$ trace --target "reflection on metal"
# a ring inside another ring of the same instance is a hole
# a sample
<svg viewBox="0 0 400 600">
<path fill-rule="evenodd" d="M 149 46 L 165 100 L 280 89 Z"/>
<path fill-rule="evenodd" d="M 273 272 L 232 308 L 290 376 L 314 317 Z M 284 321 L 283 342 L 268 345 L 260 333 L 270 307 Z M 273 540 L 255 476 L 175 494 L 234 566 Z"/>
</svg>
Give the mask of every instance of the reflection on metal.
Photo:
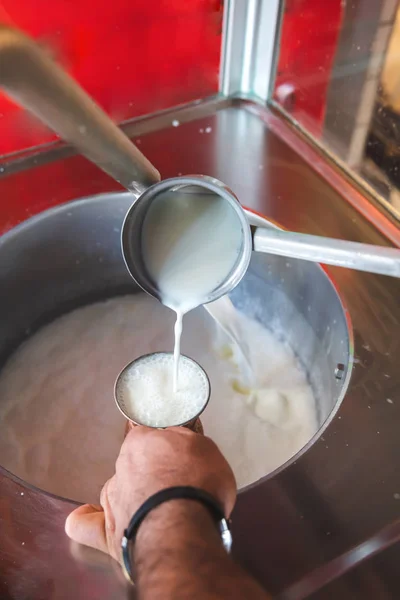
<svg viewBox="0 0 400 600">
<path fill-rule="evenodd" d="M 218 96 L 201 101 L 196 101 L 171 109 L 164 110 L 157 113 L 134 118 L 121 124 L 120 128 L 128 138 L 134 138 L 133 141 L 140 136 L 144 136 L 171 126 L 172 120 L 179 120 L 180 125 L 210 115 L 232 104 L 232 100 Z M 23 170 L 42 165 L 76 155 L 77 150 L 61 141 L 58 141 L 20 152 L 8 162 L 1 162 L 0 178 Z"/>
<path fill-rule="evenodd" d="M 386 527 L 374 536 L 338 557 L 328 562 L 288 588 L 275 600 L 302 600 L 317 592 L 322 588 L 339 577 L 343 575 L 366 560 L 399 542 L 400 542 L 400 520 L 398 520 Z"/>
<path fill-rule="evenodd" d="M 254 95 L 261 103 L 267 101 L 272 70 L 275 38 L 277 31 L 277 25 L 280 0 L 228 0 L 225 5 L 223 43 L 220 85 L 220 90 L 225 96 L 240 95 Z"/>
</svg>

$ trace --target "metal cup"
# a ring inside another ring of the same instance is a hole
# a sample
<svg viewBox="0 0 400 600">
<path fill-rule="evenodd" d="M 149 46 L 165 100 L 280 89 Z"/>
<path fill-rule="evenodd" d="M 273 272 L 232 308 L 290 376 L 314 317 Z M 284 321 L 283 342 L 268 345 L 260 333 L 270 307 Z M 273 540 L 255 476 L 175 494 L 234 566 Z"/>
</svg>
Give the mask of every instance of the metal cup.
<svg viewBox="0 0 400 600">
<path fill-rule="evenodd" d="M 116 380 L 114 388 L 114 396 L 117 407 L 127 420 L 125 431 L 125 437 L 132 427 L 143 425 L 149 426 L 132 418 L 127 407 L 123 401 L 119 392 L 122 379 L 126 372 L 130 370 L 135 363 L 144 358 L 159 354 L 167 354 L 172 356 L 174 353 L 166 352 L 160 352 L 141 356 L 128 364 L 121 370 Z M 211 392 L 211 388 L 209 379 L 203 368 L 194 360 L 184 355 L 180 355 L 195 365 L 198 370 L 202 371 L 208 383 L 208 390 L 206 399 L 201 409 L 187 421 L 178 423 L 172 423 L 167 426 L 168 427 L 176 426 L 185 427 L 197 433 L 204 433 L 203 427 L 199 418 L 208 404 Z M 157 427 L 159 430 L 167 427 Z"/>
<path fill-rule="evenodd" d="M 193 421 L 191 421 L 187 424 L 182 426 L 189 429 L 194 432 L 203 435 L 204 433 L 204 429 L 201 421 L 199 417 L 198 417 Z M 125 428 L 124 437 L 125 438 L 132 428 L 140 426 L 132 421 L 128 420 L 127 420 Z"/>
<path fill-rule="evenodd" d="M 216 300 L 229 292 L 240 282 L 247 270 L 251 257 L 253 243 L 251 231 L 245 212 L 235 194 L 223 183 L 214 178 L 200 175 L 167 179 L 153 185 L 145 190 L 135 201 L 127 212 L 122 228 L 121 239 L 123 257 L 128 270 L 135 281 L 143 290 L 159 300 L 161 300 L 159 289 L 148 273 L 142 251 L 142 234 L 145 217 L 153 201 L 161 195 L 169 192 L 210 196 L 214 196 L 225 200 L 235 212 L 238 220 L 238 237 L 240 235 L 241 251 L 233 268 L 213 291 L 203 298 L 201 304 L 205 304 Z"/>
</svg>

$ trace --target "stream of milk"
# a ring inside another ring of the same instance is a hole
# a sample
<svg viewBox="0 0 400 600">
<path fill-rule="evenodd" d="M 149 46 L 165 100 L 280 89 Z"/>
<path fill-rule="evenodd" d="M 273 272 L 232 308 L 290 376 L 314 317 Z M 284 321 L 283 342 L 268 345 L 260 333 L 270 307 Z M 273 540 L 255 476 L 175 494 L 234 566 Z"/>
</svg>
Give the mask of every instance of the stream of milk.
<svg viewBox="0 0 400 600">
<path fill-rule="evenodd" d="M 235 211 L 225 199 L 210 193 L 192 193 L 181 190 L 178 192 L 169 192 L 159 195 L 150 206 L 145 218 L 142 231 L 142 243 L 143 259 L 149 274 L 156 284 L 161 296 L 162 303 L 176 312 L 174 352 L 174 366 L 173 391 L 178 392 L 178 372 L 183 318 L 185 314 L 207 301 L 209 295 L 224 282 L 235 266 L 242 247 L 243 239 L 241 223 Z"/>
</svg>

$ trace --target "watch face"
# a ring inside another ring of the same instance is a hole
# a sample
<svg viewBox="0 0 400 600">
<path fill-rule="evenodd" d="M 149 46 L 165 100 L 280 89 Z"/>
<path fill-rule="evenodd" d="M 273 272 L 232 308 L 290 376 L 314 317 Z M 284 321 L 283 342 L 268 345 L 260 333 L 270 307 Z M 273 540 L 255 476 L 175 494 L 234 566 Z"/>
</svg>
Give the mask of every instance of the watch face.
<svg viewBox="0 0 400 600">
<path fill-rule="evenodd" d="M 232 544 L 233 540 L 231 532 L 229 528 L 228 522 L 226 519 L 222 519 L 219 524 L 221 537 L 224 548 L 228 554 L 231 552 Z"/>
<path fill-rule="evenodd" d="M 127 581 L 133 585 L 134 585 L 132 570 L 132 565 L 133 563 L 131 554 L 132 546 L 129 539 L 126 536 L 127 532 L 125 530 L 122 540 L 121 544 L 122 556 L 121 567 L 122 565 L 122 570 Z"/>
</svg>

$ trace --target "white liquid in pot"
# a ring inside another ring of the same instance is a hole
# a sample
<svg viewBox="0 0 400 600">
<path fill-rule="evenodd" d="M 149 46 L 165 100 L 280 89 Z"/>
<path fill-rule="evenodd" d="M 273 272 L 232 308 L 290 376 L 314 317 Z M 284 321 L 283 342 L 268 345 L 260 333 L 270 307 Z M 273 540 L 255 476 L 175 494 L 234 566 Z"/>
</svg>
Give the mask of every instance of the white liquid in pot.
<svg viewBox="0 0 400 600">
<path fill-rule="evenodd" d="M 116 406 L 113 398 L 115 377 L 127 363 L 142 355 L 171 348 L 173 341 L 173 313 L 145 293 L 134 296 L 121 297 L 79 309 L 60 318 L 42 329 L 17 350 L 0 374 L 0 464 L 23 479 L 47 491 L 83 502 L 98 503 L 100 489 L 107 478 L 113 474 L 126 423 Z M 182 346 L 183 353 L 194 358 L 205 370 L 211 381 L 211 399 L 201 418 L 205 431 L 219 446 L 233 468 L 239 488 L 252 483 L 284 463 L 307 443 L 317 430 L 315 401 L 306 377 L 291 350 L 257 322 L 242 315 L 236 324 L 236 330 L 249 349 L 248 355 L 256 383 L 250 390 L 243 382 L 241 356 L 225 333 L 217 329 L 214 322 L 202 307 L 186 315 Z"/>
</svg>

